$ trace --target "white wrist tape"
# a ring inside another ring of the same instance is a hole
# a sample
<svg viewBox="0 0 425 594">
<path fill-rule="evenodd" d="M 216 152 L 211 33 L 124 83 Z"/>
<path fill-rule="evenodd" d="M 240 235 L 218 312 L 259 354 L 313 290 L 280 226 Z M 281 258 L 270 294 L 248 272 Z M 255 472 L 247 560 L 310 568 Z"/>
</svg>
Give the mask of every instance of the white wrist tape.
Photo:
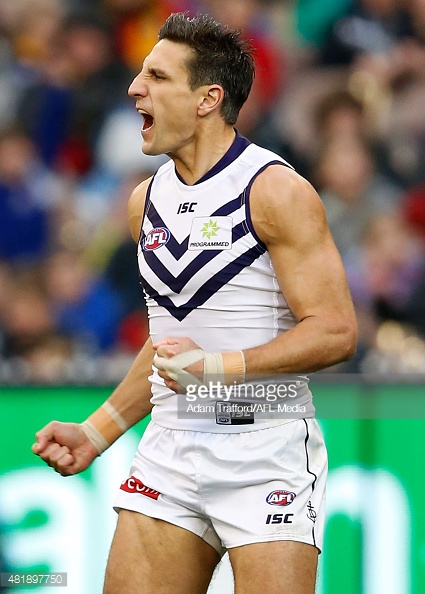
<svg viewBox="0 0 425 594">
<path fill-rule="evenodd" d="M 108 400 L 100 407 L 104 409 L 120 428 L 124 432 L 129 428 L 129 424 L 126 421 L 121 415 Z"/>
<path fill-rule="evenodd" d="M 107 401 L 85 421 L 81 425 L 82 429 L 89 440 L 96 448 L 100 454 L 104 451 L 121 435 L 129 428 L 129 424 L 125 420 L 109 401 Z"/>
<path fill-rule="evenodd" d="M 85 420 L 81 425 L 82 428 L 86 436 L 89 440 L 96 448 L 100 454 L 108 448 L 110 444 L 108 442 L 103 436 L 99 430 L 89 421 Z"/>
<path fill-rule="evenodd" d="M 183 386 L 187 387 L 194 384 L 198 386 L 206 385 L 210 381 L 223 384 L 237 382 L 242 384 L 245 380 L 245 360 L 243 351 L 227 353 L 208 353 L 200 349 L 194 349 L 174 356 L 170 358 L 161 357 L 155 354 L 154 359 L 154 365 L 159 369 L 166 372 L 169 376 Z M 195 376 L 185 370 L 185 368 L 203 359 L 204 365 L 203 380 L 201 381 Z"/>
<path fill-rule="evenodd" d="M 204 359 L 205 352 L 201 349 L 195 349 L 193 350 L 178 354 L 170 358 L 161 357 L 156 354 L 155 353 L 153 362 L 155 367 L 165 372 L 174 380 L 184 387 L 191 385 L 201 386 L 203 384 L 197 377 L 186 371 L 184 368 L 203 359 Z"/>
</svg>

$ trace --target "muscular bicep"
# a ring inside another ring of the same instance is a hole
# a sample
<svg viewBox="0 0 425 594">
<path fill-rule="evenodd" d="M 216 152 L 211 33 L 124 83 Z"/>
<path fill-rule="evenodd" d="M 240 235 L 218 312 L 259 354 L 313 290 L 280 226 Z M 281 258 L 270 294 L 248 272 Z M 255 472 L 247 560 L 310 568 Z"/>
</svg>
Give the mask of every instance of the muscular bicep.
<svg viewBox="0 0 425 594">
<path fill-rule="evenodd" d="M 257 187 L 253 186 L 252 215 L 257 233 L 267 246 L 282 292 L 291 310 L 299 322 L 314 315 L 341 324 L 344 318 L 352 320 L 353 310 L 342 262 L 329 230 L 324 209 L 320 199 L 310 184 L 292 171 L 274 167 L 264 179 L 259 178 Z"/>
<path fill-rule="evenodd" d="M 318 234 L 317 235 L 319 242 L 313 245 L 310 237 L 302 246 L 302 240 L 298 240 L 295 245 L 290 246 L 283 244 L 270 246 L 269 251 L 280 287 L 291 310 L 299 321 L 311 316 L 332 317 L 336 318 L 352 311 L 352 306 L 341 260 L 329 233 Z"/>
</svg>

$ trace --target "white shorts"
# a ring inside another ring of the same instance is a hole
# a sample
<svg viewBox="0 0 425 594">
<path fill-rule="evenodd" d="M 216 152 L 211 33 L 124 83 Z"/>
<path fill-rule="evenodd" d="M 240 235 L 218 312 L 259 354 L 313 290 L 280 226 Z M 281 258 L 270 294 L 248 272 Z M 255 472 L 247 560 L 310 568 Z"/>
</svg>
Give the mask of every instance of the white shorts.
<svg viewBox="0 0 425 594">
<path fill-rule="evenodd" d="M 126 509 L 164 520 L 195 533 L 211 545 L 222 555 L 226 549 L 259 542 L 290 540 L 311 544 L 321 550 L 324 524 L 325 486 L 327 471 L 327 455 L 321 431 L 315 419 L 301 419 L 271 428 L 234 434 L 197 432 L 167 429 L 151 422 L 144 433 L 130 471 L 130 477 L 122 483 L 114 506 L 115 510 Z"/>
</svg>

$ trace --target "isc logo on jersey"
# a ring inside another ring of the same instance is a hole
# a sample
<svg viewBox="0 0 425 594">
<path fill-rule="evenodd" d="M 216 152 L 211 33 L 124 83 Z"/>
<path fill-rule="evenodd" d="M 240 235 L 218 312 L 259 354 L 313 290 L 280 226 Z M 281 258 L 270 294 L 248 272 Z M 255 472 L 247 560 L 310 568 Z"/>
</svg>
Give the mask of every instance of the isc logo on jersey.
<svg viewBox="0 0 425 594">
<path fill-rule="evenodd" d="M 281 506 L 285 506 L 290 505 L 294 500 L 297 494 L 284 490 L 277 490 L 270 493 L 266 498 L 266 502 L 271 505 Z"/>
<path fill-rule="evenodd" d="M 151 230 L 145 237 L 143 241 L 143 249 L 146 251 L 150 251 L 155 250 L 159 248 L 167 243 L 170 237 L 170 233 L 168 229 L 164 227 L 159 227 Z"/>
</svg>

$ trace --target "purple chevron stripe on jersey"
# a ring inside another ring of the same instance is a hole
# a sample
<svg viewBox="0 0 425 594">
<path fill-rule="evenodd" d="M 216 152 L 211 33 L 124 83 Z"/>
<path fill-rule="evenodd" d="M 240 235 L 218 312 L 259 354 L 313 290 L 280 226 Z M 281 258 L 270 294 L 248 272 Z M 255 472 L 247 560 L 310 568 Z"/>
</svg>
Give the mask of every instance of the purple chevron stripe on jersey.
<svg viewBox="0 0 425 594">
<path fill-rule="evenodd" d="M 186 253 L 188 246 L 188 237 L 185 238 L 182 243 L 179 243 L 172 234 L 171 234 L 166 247 L 177 261 Z M 243 193 L 240 196 L 224 205 L 211 214 L 212 217 L 217 216 L 228 216 L 240 208 L 242 203 Z M 146 210 L 146 216 L 149 220 L 154 228 L 168 228 L 167 225 L 158 213 L 150 200 Z M 143 246 L 144 233 L 142 233 L 141 241 Z"/>
<path fill-rule="evenodd" d="M 180 321 L 184 319 L 195 309 L 201 306 L 214 294 L 245 268 L 249 266 L 265 252 L 260 246 L 255 245 L 215 274 L 201 287 L 198 289 L 188 301 L 180 306 L 175 306 L 172 300 L 168 297 L 162 296 L 141 276 L 141 283 L 147 295 L 156 301 L 159 306 L 163 307 L 175 318 Z"/>
<path fill-rule="evenodd" d="M 160 280 L 172 290 L 176 294 L 180 293 L 183 288 L 190 279 L 204 266 L 215 257 L 220 254 L 222 250 L 202 250 L 180 274 L 176 277 L 165 267 L 154 251 L 143 251 L 143 256 L 146 263 Z M 244 223 L 240 223 L 232 229 L 232 241 L 233 243 L 248 233 L 248 229 Z M 265 251 L 261 246 L 261 250 L 261 254 Z"/>
</svg>

